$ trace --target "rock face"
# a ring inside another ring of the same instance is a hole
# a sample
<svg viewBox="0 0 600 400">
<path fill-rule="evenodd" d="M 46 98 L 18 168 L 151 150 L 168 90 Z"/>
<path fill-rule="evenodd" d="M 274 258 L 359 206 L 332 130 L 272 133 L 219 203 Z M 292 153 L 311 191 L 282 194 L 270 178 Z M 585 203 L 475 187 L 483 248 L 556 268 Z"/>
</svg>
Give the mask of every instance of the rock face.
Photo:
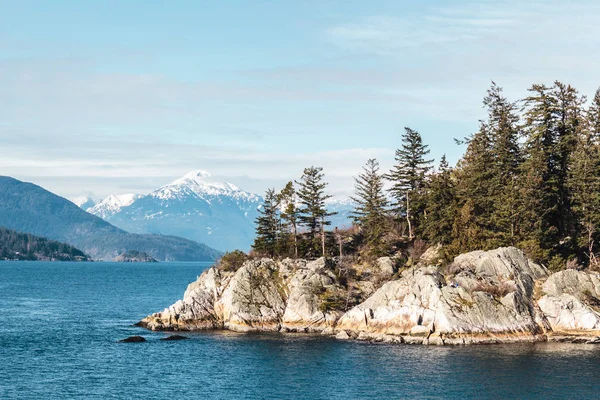
<svg viewBox="0 0 600 400">
<path fill-rule="evenodd" d="M 259 331 L 288 331 L 319 332 L 331 325 L 341 316 L 341 312 L 329 312 L 322 310 L 320 296 L 329 289 L 336 289 L 340 287 L 330 265 L 322 258 L 313 262 L 287 260 L 277 263 L 268 259 L 256 260 L 247 262 L 237 272 L 227 272 L 212 268 L 204 272 L 197 281 L 188 286 L 183 299 L 161 312 L 148 317 L 137 324 L 153 330 L 184 330 L 227 329 L 240 332 Z"/>
<path fill-rule="evenodd" d="M 401 279 L 387 283 L 368 299 L 345 314 L 337 324 L 336 329 L 354 332 L 364 337 L 383 338 L 390 336 L 402 336 L 404 341 L 432 343 L 458 343 L 475 341 L 518 340 L 524 338 L 534 340 L 536 335 L 543 333 L 546 323 L 540 318 L 532 300 L 535 279 L 544 279 L 548 275 L 544 268 L 527 260 L 521 252 L 513 248 L 503 248 L 487 252 L 473 252 L 457 257 L 445 277 L 436 267 L 419 267 L 403 271 Z"/>
<path fill-rule="evenodd" d="M 569 332 L 587 330 L 600 331 L 600 275 L 571 270 L 564 270 L 551 275 L 541 288 L 545 294 L 538 301 L 539 306 L 546 317 L 553 331 Z"/>
<path fill-rule="evenodd" d="M 289 259 L 277 262 L 267 259 L 249 261 L 233 273 L 212 268 L 204 272 L 197 281 L 189 285 L 183 299 L 161 312 L 147 317 L 138 324 L 153 330 L 183 330 L 226 329 L 243 332 L 253 331 L 320 332 L 342 339 L 351 339 L 430 344 L 452 344 L 552 340 L 563 340 L 567 337 L 586 336 L 577 340 L 592 342 L 600 333 L 600 280 L 597 275 L 573 270 L 562 271 L 550 276 L 545 268 L 528 260 L 517 248 L 502 248 L 491 251 L 476 251 L 459 256 L 446 268 L 417 265 L 396 275 L 393 262 L 384 258 L 377 260 L 378 278 L 396 279 L 382 285 L 376 281 L 342 279 L 340 271 L 333 262 L 323 258 L 311 262 Z"/>
</svg>

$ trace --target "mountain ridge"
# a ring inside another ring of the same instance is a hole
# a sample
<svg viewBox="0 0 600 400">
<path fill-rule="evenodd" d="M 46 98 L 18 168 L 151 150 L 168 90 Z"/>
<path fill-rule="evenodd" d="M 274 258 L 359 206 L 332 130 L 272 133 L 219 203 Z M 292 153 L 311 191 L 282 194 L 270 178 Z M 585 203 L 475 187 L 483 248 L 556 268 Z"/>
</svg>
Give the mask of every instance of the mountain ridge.
<svg viewBox="0 0 600 400">
<path fill-rule="evenodd" d="M 160 260 L 179 261 L 212 261 L 220 256 L 220 252 L 204 244 L 171 235 L 142 235 L 128 232 L 112 225 L 104 220 L 86 212 L 70 201 L 46 190 L 36 184 L 20 181 L 12 177 L 0 176 L 0 225 L 10 229 L 28 233 L 67 243 L 80 249 L 94 258 L 109 260 L 126 251 L 132 250 L 143 251 Z"/>
</svg>

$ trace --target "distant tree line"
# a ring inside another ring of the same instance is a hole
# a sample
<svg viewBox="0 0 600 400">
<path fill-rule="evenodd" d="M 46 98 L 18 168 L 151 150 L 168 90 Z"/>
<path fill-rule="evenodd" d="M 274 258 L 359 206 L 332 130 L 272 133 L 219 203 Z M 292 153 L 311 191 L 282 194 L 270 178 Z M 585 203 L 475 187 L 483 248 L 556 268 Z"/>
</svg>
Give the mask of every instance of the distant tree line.
<svg viewBox="0 0 600 400">
<path fill-rule="evenodd" d="M 88 256 L 81 251 L 67 244 L 28 234 L 18 232 L 0 227 L 0 260 L 46 260 L 69 261 L 88 261 Z"/>
<path fill-rule="evenodd" d="M 256 252 L 272 256 L 312 257 L 340 253 L 344 250 L 371 257 L 391 254 L 415 245 L 441 244 L 447 259 L 466 251 L 491 249 L 501 246 L 517 246 L 533 259 L 556 269 L 572 266 L 597 266 L 597 243 L 600 238 L 600 88 L 590 102 L 573 87 L 558 81 L 551 86 L 533 84 L 526 99 L 514 102 L 505 97 L 501 88 L 493 82 L 483 101 L 488 116 L 480 122 L 478 131 L 457 142 L 466 145 L 466 151 L 455 167 L 451 167 L 443 155 L 436 169 L 419 132 L 406 127 L 391 171 L 380 174 L 378 160 L 370 159 L 355 180 L 353 228 L 338 233 L 326 230 L 330 223 L 325 201 L 329 198 L 321 167 L 306 168 L 299 182 L 289 182 L 282 191 L 268 190 L 257 221 L 257 236 L 253 247 Z"/>
</svg>

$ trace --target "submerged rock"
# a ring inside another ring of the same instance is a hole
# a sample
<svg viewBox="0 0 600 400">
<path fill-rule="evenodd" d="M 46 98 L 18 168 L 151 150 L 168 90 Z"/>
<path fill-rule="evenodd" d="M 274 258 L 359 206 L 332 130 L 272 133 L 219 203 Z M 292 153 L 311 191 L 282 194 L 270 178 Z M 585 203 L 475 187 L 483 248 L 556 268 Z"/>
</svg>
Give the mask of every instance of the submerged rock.
<svg viewBox="0 0 600 400">
<path fill-rule="evenodd" d="M 165 337 L 160 339 L 160 340 L 165 341 L 172 341 L 185 340 L 189 339 L 188 337 L 180 335 L 172 335 Z"/>
<path fill-rule="evenodd" d="M 377 259 L 377 279 L 348 281 L 340 279 L 340 272 L 332 262 L 322 258 L 311 262 L 288 259 L 278 262 L 268 259 L 247 261 L 238 271 L 223 271 L 213 267 L 188 286 L 183 298 L 171 306 L 140 321 L 139 325 L 154 330 L 179 330 L 226 329 L 242 332 L 254 331 L 319 332 L 340 338 L 405 343 L 432 344 L 457 344 L 552 340 L 581 340 L 589 342 L 600 335 L 600 283 L 598 275 L 569 270 L 550 275 L 544 267 L 528 260 L 520 250 L 511 247 L 487 251 L 476 251 L 458 256 L 446 269 L 419 264 L 394 276 L 392 259 Z M 381 284 L 381 276 L 398 279 Z"/>
<path fill-rule="evenodd" d="M 146 340 L 144 337 L 140 336 L 133 336 L 120 340 L 119 341 L 119 342 L 124 343 L 135 343 L 146 342 Z"/>
</svg>

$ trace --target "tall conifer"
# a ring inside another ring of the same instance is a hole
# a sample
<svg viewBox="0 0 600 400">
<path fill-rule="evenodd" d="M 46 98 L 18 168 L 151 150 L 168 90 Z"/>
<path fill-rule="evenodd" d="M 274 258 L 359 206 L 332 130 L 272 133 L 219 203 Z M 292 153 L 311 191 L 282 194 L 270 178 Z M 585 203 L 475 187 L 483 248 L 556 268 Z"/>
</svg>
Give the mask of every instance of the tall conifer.
<svg viewBox="0 0 600 400">
<path fill-rule="evenodd" d="M 278 198 L 281 208 L 282 206 L 281 214 L 281 218 L 284 226 L 289 232 L 291 236 L 293 245 L 293 253 L 295 258 L 298 258 L 298 229 L 299 211 L 297 207 L 297 195 L 293 184 L 290 180 L 286 185 L 283 190 L 279 193 Z"/>
<path fill-rule="evenodd" d="M 376 159 L 369 159 L 363 168 L 363 172 L 358 175 L 355 179 L 355 196 L 351 199 L 357 204 L 353 213 L 354 222 L 361 228 L 366 240 L 365 241 L 371 255 L 376 256 L 382 256 L 385 252 L 383 238 L 385 234 L 386 228 L 387 201 L 383 187 L 384 185 L 382 176 L 379 172 L 379 164 Z"/>
<path fill-rule="evenodd" d="M 427 220 L 425 222 L 423 232 L 426 239 L 433 243 L 447 245 L 451 243 L 453 226 L 456 216 L 456 193 L 455 184 L 452 177 L 452 170 L 443 154 L 437 171 L 430 177 L 428 187 L 426 199 Z"/>
<path fill-rule="evenodd" d="M 315 255 L 319 253 L 319 235 L 321 239 L 320 253 L 325 256 L 325 227 L 331 224 L 327 217 L 337 214 L 327 212 L 325 201 L 333 196 L 325 193 L 327 183 L 323 181 L 323 167 L 311 167 L 305 168 L 301 180 L 296 182 L 299 186 L 297 193 L 301 207 L 299 211 L 299 220 L 307 229 Z"/>
<path fill-rule="evenodd" d="M 421 135 L 416 131 L 406 127 L 405 132 L 402 136 L 402 147 L 396 150 L 395 156 L 396 164 L 389 173 L 385 176 L 392 184 L 390 192 L 395 201 L 394 206 L 398 215 L 404 217 L 407 222 L 409 234 L 409 240 L 412 240 L 419 228 L 419 222 L 423 220 L 425 186 L 427 173 L 432 169 L 431 165 L 433 161 L 426 158 L 430 151 L 427 145 L 423 144 Z"/>
<path fill-rule="evenodd" d="M 264 200 L 261 208 L 259 208 L 259 215 L 256 219 L 256 237 L 254 243 L 253 248 L 256 252 L 267 254 L 272 257 L 276 255 L 278 237 L 280 228 L 280 222 L 278 206 L 278 200 L 276 195 L 274 189 L 267 189 Z"/>
</svg>

